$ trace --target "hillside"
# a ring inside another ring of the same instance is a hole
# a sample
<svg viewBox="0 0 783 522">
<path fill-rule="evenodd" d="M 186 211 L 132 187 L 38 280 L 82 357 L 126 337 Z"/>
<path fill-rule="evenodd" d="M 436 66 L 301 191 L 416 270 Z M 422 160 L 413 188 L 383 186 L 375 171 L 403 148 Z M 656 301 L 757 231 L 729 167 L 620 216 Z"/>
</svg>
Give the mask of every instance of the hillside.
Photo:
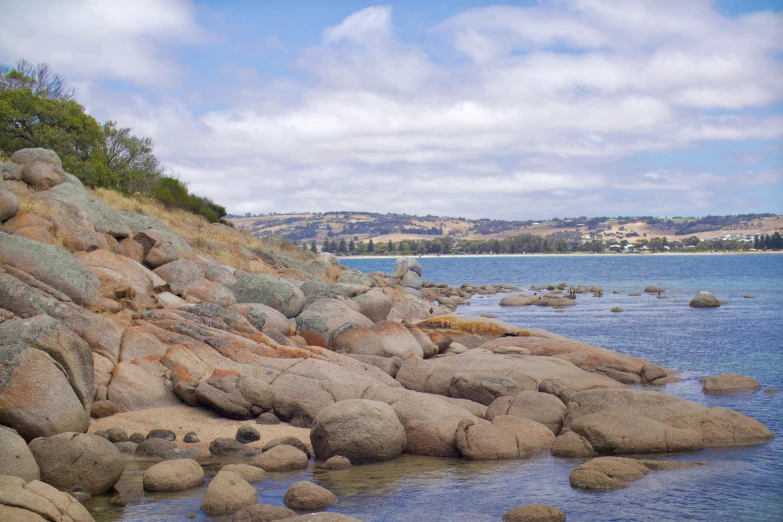
<svg viewBox="0 0 783 522">
<path fill-rule="evenodd" d="M 710 216 L 702 218 L 688 217 L 661 218 L 641 217 L 556 218 L 545 220 L 510 221 L 429 216 L 416 216 L 359 212 L 331 212 L 321 213 L 280 214 L 248 217 L 228 216 L 238 229 L 248 231 L 256 236 L 279 235 L 291 240 L 306 242 L 315 241 L 320 245 L 325 238 L 367 241 L 372 238 L 375 243 L 408 240 L 426 240 L 448 237 L 459 240 L 503 239 L 524 234 L 561 237 L 567 239 L 634 240 L 638 238 L 665 237 L 669 242 L 695 236 L 702 240 L 728 236 L 743 236 L 774 233 L 783 229 L 782 217 L 772 214 L 760 214 L 733 216 Z"/>
</svg>

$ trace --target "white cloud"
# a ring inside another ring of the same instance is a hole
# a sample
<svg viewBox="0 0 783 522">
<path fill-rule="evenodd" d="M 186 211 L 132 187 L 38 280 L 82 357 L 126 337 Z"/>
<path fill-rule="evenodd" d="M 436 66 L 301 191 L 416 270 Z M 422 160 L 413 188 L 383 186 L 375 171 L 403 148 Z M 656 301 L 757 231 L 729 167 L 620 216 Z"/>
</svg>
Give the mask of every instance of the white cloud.
<svg viewBox="0 0 783 522">
<path fill-rule="evenodd" d="M 124 80 L 147 87 L 173 82 L 182 70 L 166 50 L 169 43 L 194 43 L 205 36 L 196 21 L 193 6 L 185 0 L 82 0 L 78 2 L 57 0 L 4 1 L 0 18 L 0 62 L 11 64 L 22 57 L 33 63 L 46 62 L 68 77 L 93 79 L 106 78 Z"/>
<path fill-rule="evenodd" d="M 287 51 L 298 76 L 269 77 L 236 59 L 219 71 L 229 106 L 196 112 L 194 102 L 208 96 L 197 88 L 188 98 L 166 90 L 154 97 L 102 91 L 90 78 L 124 78 L 142 85 L 173 63 L 165 51 L 172 42 L 194 42 L 203 35 L 190 6 L 181 2 L 139 4 L 151 21 L 140 31 L 137 19 L 115 16 L 111 31 L 102 29 L 99 14 L 84 12 L 75 28 L 53 28 L 73 60 L 65 60 L 41 43 L 31 58 L 82 70 L 87 109 L 155 138 L 160 157 L 194 189 L 239 212 L 346 209 L 491 217 L 548 217 L 555 215 L 654 213 L 704 208 L 737 191 L 739 178 L 747 185 L 781 183 L 780 168 L 769 168 L 770 157 L 780 163 L 780 151 L 763 153 L 757 170 L 747 173 L 746 153 L 737 154 L 737 175 L 711 173 L 725 167 L 709 155 L 717 143 L 780 139 L 783 135 L 783 118 L 764 108 L 783 99 L 782 15 L 769 12 L 729 18 L 719 14 L 711 1 L 629 1 L 572 0 L 525 7 L 498 6 L 468 10 L 438 24 L 421 42 L 398 38 L 390 6 L 373 6 L 348 15 L 341 23 L 323 30 L 322 43 L 300 52 L 278 45 L 275 37 L 258 36 L 268 45 Z M 656 169 L 635 162 L 634 155 L 674 152 L 702 159 Z M 129 61 L 88 63 L 90 47 L 129 48 Z M 640 190 L 651 191 L 643 207 L 637 202 Z M 57 24 L 44 17 L 40 31 Z M 107 33 L 117 34 L 116 47 Z M 17 6 L 13 16 L 26 15 Z"/>
</svg>

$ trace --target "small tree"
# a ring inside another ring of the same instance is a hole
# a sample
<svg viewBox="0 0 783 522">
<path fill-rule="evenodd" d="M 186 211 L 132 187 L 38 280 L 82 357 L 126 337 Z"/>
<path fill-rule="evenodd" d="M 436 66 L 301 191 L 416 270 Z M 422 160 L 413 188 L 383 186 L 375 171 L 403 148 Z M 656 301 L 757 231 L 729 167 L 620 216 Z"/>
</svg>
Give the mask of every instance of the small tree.
<svg viewBox="0 0 783 522">
<path fill-rule="evenodd" d="M 370 238 L 367 247 L 367 252 L 369 253 L 373 253 L 375 249 L 374 246 L 373 240 L 371 239 Z"/>
<path fill-rule="evenodd" d="M 312 240 L 310 244 L 310 250 L 312 253 L 317 254 L 318 252 L 317 245 L 315 240 Z"/>
<path fill-rule="evenodd" d="M 347 253 L 347 245 L 344 238 L 342 236 L 338 245 L 337 252 L 343 254 Z"/>
<path fill-rule="evenodd" d="M 330 247 L 330 242 L 328 238 L 323 240 L 322 251 L 324 252 L 331 253 L 332 251 Z"/>
<path fill-rule="evenodd" d="M 349 252 L 353 253 L 356 249 L 356 246 L 353 239 L 351 239 L 348 245 L 348 252 Z"/>
<path fill-rule="evenodd" d="M 388 244 L 388 252 L 391 253 L 394 251 L 394 245 L 391 239 L 390 241 L 389 239 Z"/>
</svg>

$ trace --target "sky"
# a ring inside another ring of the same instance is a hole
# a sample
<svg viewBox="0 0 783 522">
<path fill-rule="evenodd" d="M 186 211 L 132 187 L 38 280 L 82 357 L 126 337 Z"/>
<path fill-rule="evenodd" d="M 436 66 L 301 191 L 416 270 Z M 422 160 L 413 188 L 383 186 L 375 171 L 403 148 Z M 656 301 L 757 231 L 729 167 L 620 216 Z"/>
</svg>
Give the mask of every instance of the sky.
<svg viewBox="0 0 783 522">
<path fill-rule="evenodd" d="M 400 1 L 382 5 L 359 1 L 24 0 L 0 0 L 0 63 L 12 64 L 18 59 L 47 63 L 76 89 L 76 97 L 98 121 L 113 120 L 155 140 L 155 150 L 169 174 L 180 177 L 197 194 L 210 197 L 233 213 L 361 211 L 503 219 L 630 215 L 683 216 L 783 211 L 783 0 L 563 0 L 496 3 L 473 0 Z"/>
</svg>

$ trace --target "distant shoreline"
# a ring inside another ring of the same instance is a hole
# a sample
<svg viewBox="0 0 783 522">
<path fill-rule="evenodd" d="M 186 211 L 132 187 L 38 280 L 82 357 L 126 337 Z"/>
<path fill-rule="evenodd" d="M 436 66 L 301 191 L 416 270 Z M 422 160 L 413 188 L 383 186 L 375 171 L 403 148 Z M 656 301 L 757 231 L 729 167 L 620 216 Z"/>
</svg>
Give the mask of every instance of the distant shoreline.
<svg viewBox="0 0 783 522">
<path fill-rule="evenodd" d="M 674 252 L 652 253 L 632 253 L 628 254 L 608 253 L 542 253 L 520 254 L 456 254 L 436 255 L 430 254 L 420 255 L 412 255 L 407 257 L 424 258 L 488 258 L 511 257 L 566 257 L 581 256 L 585 257 L 604 256 L 621 256 L 626 257 L 645 256 L 704 256 L 727 255 L 754 255 L 783 254 L 783 251 L 756 251 L 754 252 Z M 339 260 L 364 259 L 370 260 L 377 259 L 395 259 L 403 255 L 388 255 L 386 256 L 336 256 Z"/>
</svg>

